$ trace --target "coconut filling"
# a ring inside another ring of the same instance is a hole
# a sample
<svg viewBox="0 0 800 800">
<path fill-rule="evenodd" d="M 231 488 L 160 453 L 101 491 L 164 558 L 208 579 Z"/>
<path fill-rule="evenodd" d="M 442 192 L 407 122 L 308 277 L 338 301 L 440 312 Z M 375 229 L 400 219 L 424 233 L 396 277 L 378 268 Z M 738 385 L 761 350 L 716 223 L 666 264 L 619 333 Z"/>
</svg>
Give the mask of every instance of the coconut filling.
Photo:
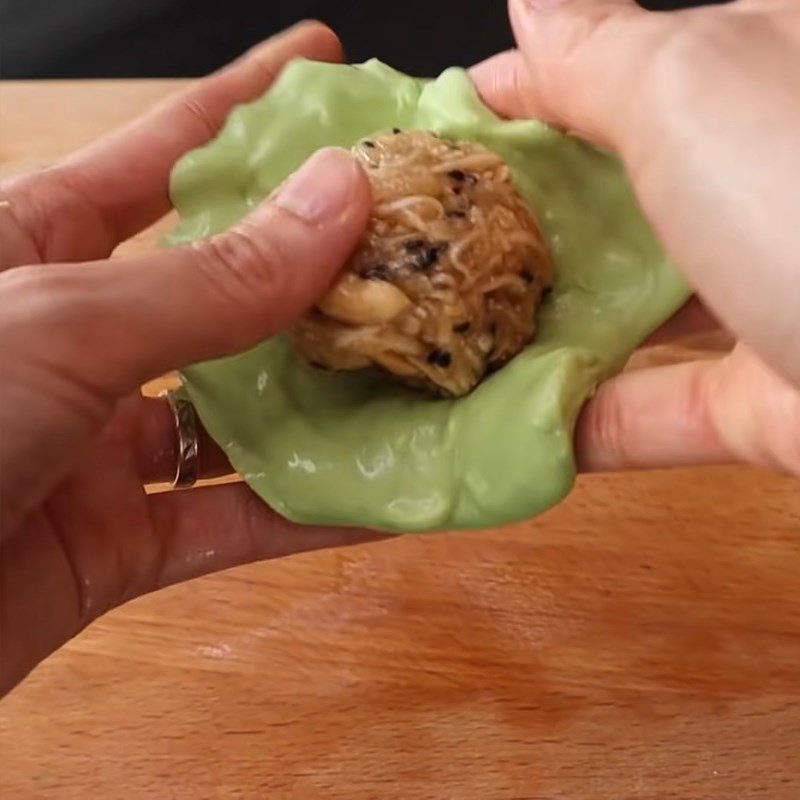
<svg viewBox="0 0 800 800">
<path fill-rule="evenodd" d="M 515 356 L 535 338 L 535 312 L 552 282 L 552 267 L 545 240 L 535 216 L 514 190 L 508 167 L 497 154 L 479 144 L 448 141 L 426 131 L 395 131 L 361 141 L 352 151 L 370 178 L 374 207 L 366 234 L 335 285 L 290 332 L 296 351 L 313 367 L 337 371 L 378 368 L 407 384 L 445 396 L 462 396 Z"/>
</svg>

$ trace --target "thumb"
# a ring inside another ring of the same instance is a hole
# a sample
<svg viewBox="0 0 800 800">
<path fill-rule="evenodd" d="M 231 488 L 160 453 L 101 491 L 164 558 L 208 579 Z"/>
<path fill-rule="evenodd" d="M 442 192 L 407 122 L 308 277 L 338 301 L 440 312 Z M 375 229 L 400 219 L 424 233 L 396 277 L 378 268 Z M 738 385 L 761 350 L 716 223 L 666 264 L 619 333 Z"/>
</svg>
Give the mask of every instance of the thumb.
<svg viewBox="0 0 800 800">
<path fill-rule="evenodd" d="M 494 57 L 472 68 L 471 76 L 484 101 L 501 114 L 508 117 L 531 116 L 606 146 L 618 147 L 632 105 L 636 100 L 646 64 L 674 17 L 645 12 L 631 0 L 509 0 L 509 11 L 518 49 Z"/>
<path fill-rule="evenodd" d="M 36 292 L 18 292 L 28 324 L 48 326 L 48 358 L 58 365 L 66 365 L 79 381 L 104 396 L 117 397 L 138 388 L 142 383 L 171 369 L 245 350 L 287 326 L 323 293 L 354 248 L 365 227 L 370 207 L 370 191 L 366 176 L 346 152 L 329 148 L 318 153 L 266 202 L 231 230 L 193 245 L 167 250 L 136 260 L 24 269 L 18 271 L 19 280 L 37 283 Z M 26 339 L 35 348 L 36 335 Z M 41 349 L 34 355 L 41 361 Z"/>
<path fill-rule="evenodd" d="M 57 484 L 107 420 L 119 398 L 138 389 L 141 384 L 173 368 L 242 351 L 277 332 L 305 310 L 326 289 L 363 233 L 371 205 L 368 179 L 345 151 L 325 150 L 316 155 L 268 201 L 230 231 L 192 246 L 175 248 L 136 260 L 16 268 L 0 274 L 0 371 L 6 378 L 0 412 L 0 530 L 8 531 Z"/>
</svg>

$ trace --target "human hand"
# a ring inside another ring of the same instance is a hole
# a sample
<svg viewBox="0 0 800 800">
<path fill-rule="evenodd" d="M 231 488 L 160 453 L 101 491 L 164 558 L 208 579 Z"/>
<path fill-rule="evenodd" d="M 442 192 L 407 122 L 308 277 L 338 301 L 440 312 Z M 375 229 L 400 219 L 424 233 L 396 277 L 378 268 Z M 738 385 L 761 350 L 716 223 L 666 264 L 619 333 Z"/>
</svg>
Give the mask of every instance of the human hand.
<svg viewBox="0 0 800 800">
<path fill-rule="evenodd" d="M 161 217 L 169 208 L 167 188 L 171 166 L 181 154 L 213 137 L 233 105 L 260 96 L 290 57 L 338 60 L 341 46 L 322 24 L 304 24 L 264 44 L 218 74 L 201 81 L 126 128 L 45 171 L 6 182 L 0 189 L 0 376 L 0 626 L 3 641 L 0 662 L 0 693 L 10 688 L 38 662 L 103 612 L 144 592 L 239 563 L 369 538 L 365 532 L 300 528 L 277 517 L 241 483 L 147 496 L 142 483 L 171 479 L 176 463 L 174 420 L 165 400 L 140 397 L 139 385 L 171 369 L 244 350 L 276 332 L 311 305 L 327 287 L 364 231 L 371 199 L 366 179 L 347 154 L 332 149 L 318 154 L 270 199 L 231 231 L 197 245 L 166 250 L 132 260 L 108 259 L 116 245 Z M 223 455 L 207 438 L 200 443 L 204 476 L 230 471 Z"/>
<path fill-rule="evenodd" d="M 743 460 L 800 476 L 800 240 L 796 232 L 800 195 L 800 9 L 796 0 L 741 0 L 730 5 L 659 14 L 644 11 L 631 0 L 509 0 L 518 50 L 501 54 L 474 68 L 471 74 L 482 97 L 503 116 L 533 116 L 619 152 L 641 204 L 667 250 L 686 275 L 707 307 L 740 341 L 726 358 L 625 373 L 605 383 L 584 411 L 577 430 L 578 459 L 587 470 L 658 467 Z M 667 325 L 670 333 L 683 333 L 690 326 L 709 326 L 709 318 L 696 306 Z"/>
</svg>

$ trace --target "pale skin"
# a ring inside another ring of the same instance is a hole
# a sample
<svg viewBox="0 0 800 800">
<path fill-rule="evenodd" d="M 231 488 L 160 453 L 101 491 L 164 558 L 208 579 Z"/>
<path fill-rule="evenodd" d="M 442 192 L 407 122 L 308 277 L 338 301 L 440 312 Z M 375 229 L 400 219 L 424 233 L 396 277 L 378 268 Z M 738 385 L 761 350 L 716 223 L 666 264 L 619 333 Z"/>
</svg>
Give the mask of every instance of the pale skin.
<svg viewBox="0 0 800 800">
<path fill-rule="evenodd" d="M 278 518 L 240 483 L 148 497 L 142 483 L 167 479 L 174 468 L 174 430 L 164 401 L 140 398 L 138 386 L 172 368 L 245 349 L 287 325 L 325 291 L 362 233 L 369 211 L 369 188 L 348 156 L 326 150 L 235 230 L 196 247 L 165 251 L 136 261 L 103 263 L 118 244 L 168 211 L 167 177 L 175 158 L 212 137 L 232 105 L 262 94 L 284 62 L 295 55 L 333 61 L 342 57 L 337 38 L 321 25 L 307 24 L 275 39 L 127 128 L 43 173 L 21 177 L 0 188 L 8 204 L 0 207 L 0 361 L 3 389 L 0 405 L 0 582 L 2 586 L 0 688 L 7 691 L 52 651 L 109 608 L 165 585 L 244 562 L 377 538 L 361 531 L 300 528 Z M 741 339 L 735 353 L 720 360 L 624 374 L 603 386 L 581 417 L 577 437 L 578 458 L 586 470 L 747 461 L 800 475 L 800 245 L 792 238 L 800 180 L 800 109 L 789 100 L 800 95 L 800 11 L 793 0 L 764 0 L 672 16 L 648 14 L 621 0 L 513 0 L 511 12 L 520 49 L 474 68 L 473 76 L 485 100 L 506 116 L 533 115 L 619 151 L 655 230 L 717 318 Z M 218 449 L 203 439 L 203 474 L 219 474 L 229 468 Z M 718 324 L 696 309 L 666 326 L 663 337 L 693 326 Z"/>
<path fill-rule="evenodd" d="M 260 96 L 287 60 L 300 55 L 321 60 L 341 59 L 339 40 L 323 25 L 306 24 L 264 44 L 232 66 L 161 105 L 148 116 L 44 172 L 22 177 L 0 187 L 7 204 L 0 208 L 0 342 L 0 443 L 0 628 L 2 635 L 0 690 L 8 690 L 44 657 L 105 611 L 142 593 L 233 565 L 314 548 L 348 544 L 374 537 L 363 531 L 300 528 L 277 517 L 240 483 L 147 497 L 142 483 L 171 479 L 175 461 L 174 427 L 165 401 L 140 397 L 141 382 L 181 365 L 246 349 L 285 326 L 325 291 L 364 230 L 371 199 L 367 180 L 345 152 L 325 151 L 235 230 L 195 248 L 183 248 L 129 261 L 105 261 L 115 246 L 168 211 L 167 180 L 176 157 L 212 138 L 233 105 Z M 225 458 L 206 438 L 201 444 L 205 476 L 229 471 Z"/>
<path fill-rule="evenodd" d="M 644 11 L 628 0 L 510 0 L 510 13 L 519 50 L 497 56 L 472 70 L 483 98 L 504 116 L 535 116 L 619 152 L 641 203 L 665 247 L 719 321 L 740 339 L 734 352 L 719 361 L 685 364 L 625 374 L 605 384 L 583 414 L 578 431 L 578 448 L 584 469 L 601 470 L 745 461 L 800 476 L 800 239 L 796 234 L 800 195 L 800 7 L 795 0 L 744 0 L 730 5 L 659 14 Z M 692 326 L 715 324 L 694 309 L 683 319 Z M 681 330 L 680 318 L 671 325 L 672 333 Z"/>
</svg>

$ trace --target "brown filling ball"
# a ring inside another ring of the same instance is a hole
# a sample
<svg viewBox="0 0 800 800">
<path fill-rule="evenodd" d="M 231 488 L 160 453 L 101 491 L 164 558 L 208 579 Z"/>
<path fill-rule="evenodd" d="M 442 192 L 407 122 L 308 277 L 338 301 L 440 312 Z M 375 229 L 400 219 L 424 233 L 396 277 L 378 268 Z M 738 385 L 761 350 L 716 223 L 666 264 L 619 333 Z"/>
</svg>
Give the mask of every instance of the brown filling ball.
<svg viewBox="0 0 800 800">
<path fill-rule="evenodd" d="M 353 150 L 372 183 L 374 208 L 367 233 L 337 283 L 309 314 L 296 324 L 291 334 L 297 351 L 312 365 L 333 371 L 380 368 L 401 381 L 446 396 L 462 396 L 521 351 L 535 336 L 535 311 L 552 281 L 552 268 L 544 237 L 530 208 L 515 193 L 508 168 L 497 154 L 479 144 L 447 141 L 425 131 L 394 131 L 360 142 Z"/>
</svg>

